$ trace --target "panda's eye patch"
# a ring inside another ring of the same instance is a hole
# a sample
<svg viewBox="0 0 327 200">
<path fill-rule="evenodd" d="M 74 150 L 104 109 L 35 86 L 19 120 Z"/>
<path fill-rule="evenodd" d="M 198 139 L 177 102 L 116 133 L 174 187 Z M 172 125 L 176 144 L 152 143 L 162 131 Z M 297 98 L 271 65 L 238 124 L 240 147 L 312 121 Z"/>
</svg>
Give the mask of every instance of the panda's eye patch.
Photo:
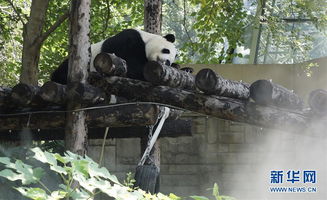
<svg viewBox="0 0 327 200">
<path fill-rule="evenodd" d="M 165 48 L 163 50 L 162 48 L 162 53 L 165 54 L 170 54 L 170 50 Z"/>
</svg>

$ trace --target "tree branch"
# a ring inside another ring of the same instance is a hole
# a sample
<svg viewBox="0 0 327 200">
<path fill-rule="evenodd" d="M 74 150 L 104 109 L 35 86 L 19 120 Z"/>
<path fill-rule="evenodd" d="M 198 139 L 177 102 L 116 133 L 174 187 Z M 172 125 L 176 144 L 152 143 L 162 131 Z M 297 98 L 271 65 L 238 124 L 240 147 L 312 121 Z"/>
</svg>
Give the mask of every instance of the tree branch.
<svg viewBox="0 0 327 200">
<path fill-rule="evenodd" d="M 59 17 L 57 21 L 45 32 L 40 36 L 37 42 L 40 44 L 42 44 L 49 36 L 49 35 L 57 29 L 69 16 L 69 11 L 67 10 L 63 15 Z"/>
<path fill-rule="evenodd" d="M 186 21 L 186 17 L 187 13 L 186 8 L 186 0 L 184 0 L 183 3 L 183 26 L 185 31 L 188 38 L 192 45 L 193 44 L 195 43 L 193 42 L 191 37 L 187 28 Z"/>
<path fill-rule="evenodd" d="M 25 24 L 25 23 L 23 19 L 18 11 L 11 0 L 7 0 L 7 1 L 13 9 L 14 11 L 17 15 L 19 19 L 22 23 L 24 26 Z"/>
<path fill-rule="evenodd" d="M 104 39 L 107 35 L 105 33 L 108 27 L 108 23 L 110 18 L 111 12 L 110 7 L 109 0 L 106 0 L 106 4 L 107 10 L 106 10 L 107 12 L 105 18 L 105 22 L 104 27 L 101 34 L 103 37 Z"/>
</svg>

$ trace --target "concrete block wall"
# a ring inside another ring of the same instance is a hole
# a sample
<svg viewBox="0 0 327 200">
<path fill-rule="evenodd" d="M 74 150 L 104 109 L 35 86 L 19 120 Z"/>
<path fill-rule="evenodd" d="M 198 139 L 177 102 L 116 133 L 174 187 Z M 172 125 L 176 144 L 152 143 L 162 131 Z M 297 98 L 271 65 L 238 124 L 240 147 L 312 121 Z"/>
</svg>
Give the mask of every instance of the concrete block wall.
<svg viewBox="0 0 327 200">
<path fill-rule="evenodd" d="M 166 194 L 173 193 L 180 196 L 184 196 L 210 194 L 207 189 L 213 186 L 214 183 L 218 183 L 221 191 L 226 194 L 231 193 L 230 189 L 234 182 L 246 181 L 248 180 L 239 180 L 235 175 L 238 169 L 242 169 L 242 173 L 247 173 L 251 172 L 252 166 L 257 160 L 256 154 L 262 150 L 258 147 L 263 136 L 259 128 L 246 125 L 204 116 L 199 116 L 195 115 L 191 117 L 193 121 L 193 137 L 187 136 L 176 138 L 160 138 L 161 160 L 161 191 Z M 111 139 L 106 142 L 105 155 L 103 162 L 106 167 L 122 181 L 123 181 L 127 172 L 134 172 L 141 155 L 140 150 L 140 139 Z M 101 149 L 102 140 L 91 140 L 89 144 L 89 155 L 98 162 Z"/>
</svg>

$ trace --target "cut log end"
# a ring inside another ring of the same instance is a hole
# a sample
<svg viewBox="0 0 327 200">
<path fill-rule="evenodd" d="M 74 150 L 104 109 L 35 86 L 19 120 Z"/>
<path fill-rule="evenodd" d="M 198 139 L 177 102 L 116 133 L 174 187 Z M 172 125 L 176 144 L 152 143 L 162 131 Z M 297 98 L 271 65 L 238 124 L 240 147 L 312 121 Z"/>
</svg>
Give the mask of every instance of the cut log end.
<svg viewBox="0 0 327 200">
<path fill-rule="evenodd" d="M 210 69 L 201 69 L 197 74 L 195 78 L 195 83 L 198 88 L 202 91 L 207 94 L 214 94 L 215 92 L 215 87 L 217 84 L 218 80 L 214 71 Z"/>
<path fill-rule="evenodd" d="M 20 83 L 13 87 L 11 95 L 11 99 L 13 102 L 14 103 L 20 105 L 26 105 L 30 104 L 33 99 L 33 98 L 39 90 L 39 87 L 37 86 L 28 85 L 23 83 Z"/>
<path fill-rule="evenodd" d="M 326 115 L 327 113 L 327 91 L 326 91 L 322 89 L 319 89 L 315 90 L 310 93 L 308 103 L 310 107 L 315 114 L 322 115 Z"/>
<path fill-rule="evenodd" d="M 155 84 L 159 84 L 162 76 L 163 70 L 162 66 L 159 63 L 155 61 L 151 61 L 147 62 L 144 68 L 144 78 L 148 81 Z"/>
<path fill-rule="evenodd" d="M 272 95 L 271 97 L 273 87 L 272 86 L 271 82 L 267 80 L 257 80 L 259 81 L 255 81 L 250 87 L 250 96 L 256 103 L 261 104 L 267 105 L 272 99 Z"/>
<path fill-rule="evenodd" d="M 57 104 L 62 105 L 66 103 L 66 85 L 64 85 L 50 81 L 48 82 L 47 82 L 42 86 L 40 90 L 39 95 L 44 101 L 53 103 Z"/>
<path fill-rule="evenodd" d="M 113 63 L 112 59 L 110 55 L 106 53 L 100 53 L 95 57 L 94 62 L 94 67 L 99 73 L 108 75 L 112 74 L 113 70 L 114 70 Z"/>
</svg>

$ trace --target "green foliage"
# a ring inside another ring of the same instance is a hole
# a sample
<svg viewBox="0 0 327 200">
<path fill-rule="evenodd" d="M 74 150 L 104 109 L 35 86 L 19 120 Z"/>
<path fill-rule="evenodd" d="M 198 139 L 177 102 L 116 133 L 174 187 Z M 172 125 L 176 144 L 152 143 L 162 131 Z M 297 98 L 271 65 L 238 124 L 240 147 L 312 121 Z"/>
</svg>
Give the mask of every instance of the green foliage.
<svg viewBox="0 0 327 200">
<path fill-rule="evenodd" d="M 257 20 L 253 12 L 245 9 L 243 0 L 228 1 L 224 0 L 165 0 L 163 6 L 163 34 L 175 31 L 178 48 L 180 49 L 179 62 L 186 63 L 230 63 L 234 57 L 244 56 L 234 51 L 238 47 L 248 45 L 249 41 L 247 33 L 250 28 L 257 28 L 255 22 Z M 278 63 L 302 62 L 310 57 L 309 53 L 312 48 L 314 32 L 307 30 L 308 25 L 313 24 L 317 31 L 324 32 L 327 25 L 327 15 L 325 11 L 327 2 L 320 0 L 285 0 L 281 1 L 267 0 L 263 16 L 260 16 L 260 22 L 263 26 L 262 39 L 271 38 L 270 45 L 277 49 L 288 49 Z M 21 63 L 23 22 L 27 23 L 31 0 L 12 0 L 15 9 L 5 0 L 0 0 L 0 64 L 1 68 L 0 85 L 13 85 L 17 83 L 19 76 Z M 143 1 L 137 1 L 123 0 L 119 1 L 111 0 L 92 0 L 91 11 L 91 42 L 95 43 L 124 29 L 133 27 L 142 28 L 143 20 Z M 39 77 L 40 83 L 47 81 L 51 72 L 68 56 L 68 21 L 64 21 L 46 40 L 42 47 L 39 68 L 40 73 Z M 48 30 L 69 8 L 70 0 L 50 1 L 45 24 L 44 31 Z M 304 26 L 299 23 L 286 23 L 285 18 L 305 19 L 308 21 Z M 256 7 L 260 0 L 253 0 L 252 9 Z M 261 47 L 259 54 L 265 54 L 266 49 Z"/>
<path fill-rule="evenodd" d="M 84 158 L 70 152 L 67 152 L 62 156 L 56 153 L 55 154 L 40 150 L 39 148 L 33 148 L 32 151 L 34 154 L 30 159 L 35 159 L 45 164 L 49 165 L 51 170 L 56 172 L 61 177 L 64 184 L 60 184 L 55 191 L 51 191 L 41 179 L 44 174 L 44 170 L 39 167 L 34 168 L 30 165 L 24 163 L 20 160 L 12 161 L 7 157 L 1 157 L 0 161 L 6 168 L 0 172 L 0 176 L 4 177 L 11 181 L 20 181 L 24 185 L 22 186 L 14 188 L 26 197 L 37 200 L 58 199 L 68 198 L 77 199 L 85 199 L 92 198 L 97 194 L 101 192 L 117 199 L 140 199 L 146 196 L 161 199 L 170 199 L 161 194 L 155 197 L 140 190 L 134 190 L 119 183 L 118 179 L 114 175 L 110 174 L 108 170 L 100 166 L 87 156 Z M 79 187 L 76 186 L 78 181 Z"/>
<path fill-rule="evenodd" d="M 124 0 L 120 1 L 106 0 L 93 0 L 91 7 L 91 43 L 97 42 L 122 30 L 128 28 L 140 26 L 143 22 L 143 1 L 134 1 Z M 0 75 L 0 85 L 12 85 L 17 84 L 19 77 L 21 64 L 22 44 L 22 35 L 23 25 L 18 16 L 18 15 L 6 0 L 0 0 L 0 64 L 2 72 Z M 45 41 L 41 49 L 41 54 L 39 66 L 39 79 L 40 83 L 47 81 L 51 72 L 68 56 L 68 22 L 67 20 L 57 28 Z M 61 16 L 69 9 L 70 1 L 65 0 L 63 1 L 50 1 L 46 17 L 44 32 L 50 28 L 58 19 Z M 31 0 L 26 1 L 20 0 L 13 0 L 15 7 L 20 15 L 23 16 L 26 24 L 28 16 Z"/>
<path fill-rule="evenodd" d="M 133 188 L 134 185 L 136 181 L 134 178 L 134 174 L 130 172 L 128 173 L 127 174 L 126 179 L 124 181 L 124 185 L 128 187 Z"/>
<path fill-rule="evenodd" d="M 21 62 L 22 38 L 22 29 L 23 25 L 18 16 L 14 11 L 7 1 L 0 0 L 0 68 L 2 72 L 0 75 L 0 85 L 13 85 L 18 81 L 19 77 Z M 16 7 L 18 12 L 19 12 L 23 18 L 28 13 L 30 5 L 30 1 L 17 0 L 13 2 Z M 22 19 L 25 20 L 25 18 Z"/>
<path fill-rule="evenodd" d="M 263 29 L 262 40 L 264 40 L 271 37 L 270 42 L 270 47 L 280 49 L 284 54 L 278 59 L 278 63 L 298 63 L 306 61 L 310 59 L 310 52 L 313 47 L 313 36 L 319 31 L 324 34 L 327 26 L 327 15 L 325 11 L 327 5 L 327 1 L 313 0 L 284 0 L 281 2 L 270 0 L 268 0 L 265 6 L 264 14 L 260 19 Z M 267 53 L 263 47 L 258 54 L 263 54 Z M 294 22 L 290 20 L 299 20 Z M 313 26 L 317 29 L 311 28 Z M 306 23 L 302 22 L 306 21 Z"/>
<path fill-rule="evenodd" d="M 43 176 L 47 173 L 43 167 L 34 167 L 31 165 L 25 163 L 18 159 L 14 160 L 8 157 L 0 157 L 0 163 L 6 168 L 0 171 L 0 176 L 12 181 L 19 181 L 23 185 L 15 186 L 15 189 L 22 195 L 28 198 L 36 200 L 48 200 L 71 199 L 93 199 L 97 194 L 102 193 L 107 195 L 116 199 L 146 199 L 169 200 L 180 200 L 183 199 L 173 194 L 166 196 L 160 193 L 156 195 L 152 195 L 137 188 L 133 188 L 134 181 L 132 173 L 128 173 L 126 181 L 122 184 L 118 181 L 117 177 L 109 173 L 108 169 L 101 167 L 90 158 L 86 156 L 84 157 L 68 152 L 63 155 L 56 153 L 50 153 L 39 148 L 34 148 L 30 150 L 34 153 L 31 153 L 27 160 L 32 160 L 34 159 L 44 164 L 44 166 L 49 166 L 51 171 L 55 172 L 62 179 L 62 183 L 52 189 L 46 185 Z M 216 200 L 233 200 L 233 198 L 225 196 L 221 196 L 218 191 L 218 187 L 215 183 L 213 190 L 213 195 Z M 191 196 L 192 199 L 199 200 L 208 200 L 208 198 L 201 196 Z"/>
<path fill-rule="evenodd" d="M 235 48 L 242 45 L 246 22 L 246 12 L 244 9 L 242 0 L 230 1 L 218 0 L 189 0 L 191 1 L 182 0 L 178 1 L 168 1 L 170 9 L 178 13 L 178 15 L 183 17 L 177 17 L 178 21 L 181 25 L 179 27 L 175 27 L 178 39 L 182 35 L 184 41 L 181 47 L 180 58 L 182 62 L 187 63 L 195 62 L 198 63 L 212 63 L 231 62 L 232 58 L 240 55 L 233 52 Z M 166 16 L 171 22 L 174 19 L 170 19 L 171 13 Z M 224 43 L 228 43 L 228 45 L 224 45 Z"/>
<path fill-rule="evenodd" d="M 218 0 L 220 1 L 212 0 L 201 1 L 197 0 L 192 0 L 193 3 L 200 4 L 200 8 L 198 12 L 194 12 L 190 14 L 196 17 L 196 22 L 193 26 L 197 33 L 197 41 L 188 45 L 196 49 L 201 56 L 199 62 L 204 63 L 212 62 L 215 63 L 220 63 L 224 60 L 230 62 L 233 57 L 235 57 L 234 50 L 238 45 L 242 45 L 244 32 L 246 12 L 243 8 L 243 0 L 228 1 Z M 222 46 L 226 39 L 228 42 L 228 48 Z"/>
<path fill-rule="evenodd" d="M 215 199 L 216 200 L 236 200 L 235 198 L 228 196 L 220 195 L 219 192 L 219 188 L 217 184 L 215 183 L 213 188 L 212 189 L 212 194 Z M 190 196 L 192 199 L 197 200 L 210 200 L 210 199 L 204 196 Z"/>
</svg>

